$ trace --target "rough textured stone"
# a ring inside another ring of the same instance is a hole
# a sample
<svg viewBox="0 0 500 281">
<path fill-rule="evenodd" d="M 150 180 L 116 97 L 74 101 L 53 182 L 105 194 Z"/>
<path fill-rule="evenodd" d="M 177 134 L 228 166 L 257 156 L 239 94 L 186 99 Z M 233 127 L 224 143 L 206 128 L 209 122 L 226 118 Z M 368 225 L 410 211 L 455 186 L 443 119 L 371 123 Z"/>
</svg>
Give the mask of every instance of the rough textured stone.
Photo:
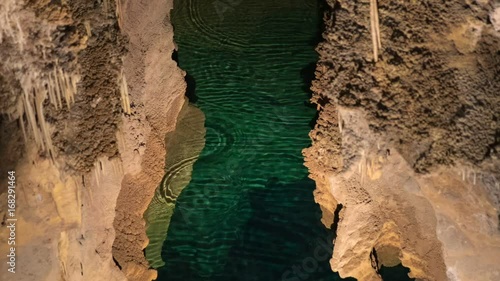
<svg viewBox="0 0 500 281">
<path fill-rule="evenodd" d="M 172 28 L 168 22 L 172 1 L 53 1 L 48 0 L 26 1 L 10 1 L 0 4 L 0 94 L 1 152 L 4 159 L 0 165 L 0 172 L 15 169 L 20 176 L 18 183 L 19 201 L 18 214 L 19 228 L 18 253 L 24 257 L 17 266 L 27 269 L 16 275 L 17 280 L 152 280 L 156 274 L 145 261 L 143 250 L 147 243 L 144 225 L 143 214 L 164 173 L 165 146 L 164 139 L 166 133 L 174 130 L 177 116 L 184 102 L 184 74 L 170 56 L 174 48 Z M 31 82 L 35 91 L 43 92 L 55 85 L 50 75 L 60 70 L 63 75 L 73 78 L 67 86 L 76 86 L 69 103 L 63 102 L 61 107 L 48 97 L 39 101 L 25 82 Z M 0 217 L 5 225 L 6 181 L 0 183 Z M 29 110 L 22 103 L 26 93 L 36 117 L 28 121 Z M 120 107 L 120 99 L 124 99 L 124 88 L 128 89 L 130 109 Z M 6 264 L 3 258 L 0 278 L 9 279 Z M 7 242 L 2 238 L 1 252 L 6 252 Z M 2 237 L 7 237 L 6 228 L 1 228 Z M 27 129 L 23 135 L 21 125 Z"/>
<path fill-rule="evenodd" d="M 320 55 L 312 88 L 314 92 L 312 101 L 318 105 L 319 119 L 311 135 L 314 144 L 304 152 L 311 176 L 317 183 L 316 200 L 322 207 L 324 218 L 331 219 L 337 203 L 342 204 L 334 250 L 331 262 L 334 271 L 363 280 L 380 280 L 377 269 L 382 265 L 393 265 L 399 261 L 411 270 L 410 276 L 423 280 L 478 280 L 497 280 L 500 273 L 500 268 L 489 260 L 500 257 L 498 222 L 500 191 L 498 184 L 500 162 L 498 158 L 500 87 L 500 37 L 490 19 L 494 16 L 494 1 L 378 1 L 382 47 L 376 63 L 373 56 L 369 1 L 330 1 L 325 17 L 324 41 L 317 48 Z M 467 237 L 465 244 L 457 248 L 457 237 Z M 466 227 L 476 217 L 486 218 L 475 222 L 475 227 Z M 472 277 L 469 272 L 471 267 L 480 268 Z M 378 263 L 373 257 L 373 250 L 379 254 Z M 467 202 L 474 205 L 473 210 L 466 208 Z M 449 229 L 455 229 L 455 234 L 449 234 Z"/>
</svg>

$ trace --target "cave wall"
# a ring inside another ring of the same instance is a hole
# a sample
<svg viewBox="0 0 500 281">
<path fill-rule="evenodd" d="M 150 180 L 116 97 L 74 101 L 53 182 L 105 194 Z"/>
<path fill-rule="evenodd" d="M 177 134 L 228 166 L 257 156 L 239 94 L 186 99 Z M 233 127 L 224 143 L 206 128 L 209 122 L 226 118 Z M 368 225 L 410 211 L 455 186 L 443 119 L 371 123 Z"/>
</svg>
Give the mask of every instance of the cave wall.
<svg viewBox="0 0 500 281">
<path fill-rule="evenodd" d="M 331 10 L 326 17 L 325 41 L 317 47 L 321 56 L 317 70 L 317 79 L 312 87 L 316 94 L 313 100 L 318 104 L 333 103 L 349 108 L 363 108 L 373 132 L 385 135 L 388 141 L 405 154 L 405 158 L 417 172 L 425 172 L 437 165 L 447 165 L 462 161 L 479 165 L 497 153 L 499 127 L 497 107 L 500 101 L 498 77 L 500 69 L 499 38 L 491 21 L 493 17 L 493 2 L 472 1 L 468 4 L 457 1 L 438 3 L 430 1 L 411 2 L 393 1 L 379 1 L 379 6 L 382 48 L 378 63 L 374 63 L 371 44 L 369 3 L 365 1 L 330 1 Z M 493 172 L 499 170 L 496 166 L 488 168 Z"/>
<path fill-rule="evenodd" d="M 496 1 L 378 1 L 382 49 L 374 63 L 368 1 L 330 1 L 325 20 L 324 42 L 318 46 L 319 57 L 313 99 L 320 111 L 316 127 L 310 134 L 314 144 L 304 152 L 311 176 L 317 183 L 315 197 L 324 212 L 323 222 L 330 228 L 338 202 L 342 204 L 331 266 L 343 276 L 353 276 L 361 280 L 381 280 L 377 272 L 381 265 L 391 266 L 400 262 L 411 269 L 410 276 L 425 280 L 499 280 L 500 270 L 495 262 L 500 258 L 498 160 L 499 59 L 500 10 Z M 1 152 L 4 159 L 0 172 L 15 169 L 20 176 L 18 182 L 19 255 L 30 259 L 20 259 L 18 266 L 27 270 L 16 275 L 16 280 L 89 280 L 151 280 L 157 274 L 149 268 L 142 251 L 148 242 L 142 216 L 163 174 L 165 150 L 163 136 L 174 129 L 177 116 L 184 102 L 184 74 L 172 59 L 173 31 L 168 15 L 172 5 L 171 1 L 9 1 L 1 5 L 0 74 Z M 0 182 L 0 212 L 5 215 L 6 183 Z M 2 279 L 7 279 L 6 263 L 2 262 Z M 4 252 L 7 242 L 1 239 L 0 251 Z M 375 262 L 372 255 L 374 248 L 379 255 Z"/>
<path fill-rule="evenodd" d="M 125 280 L 124 276 L 112 260 L 111 246 L 114 235 L 112 227 L 115 203 L 121 180 L 116 137 L 117 126 L 122 110 L 120 106 L 120 73 L 126 41 L 119 30 L 113 2 L 93 3 L 86 1 L 4 1 L 1 6 L 0 45 L 2 63 L 0 69 L 1 92 L 0 105 L 2 135 L 1 139 L 2 155 L 1 171 L 4 176 L 7 170 L 14 170 L 17 176 L 16 199 L 16 250 L 17 258 L 15 280 L 96 280 L 103 278 L 110 280 Z M 7 207 L 6 182 L 2 181 L 0 191 L 0 211 L 5 225 Z M 7 263 L 2 255 L 1 280 L 10 280 L 13 276 L 7 270 Z M 7 253 L 6 229 L 2 227 L 2 252 Z M 104 186 L 98 185 L 105 180 Z"/>
<path fill-rule="evenodd" d="M 151 280 L 157 275 L 145 261 L 143 250 L 148 243 L 142 216 L 163 174 L 165 152 L 164 135 L 175 129 L 177 115 L 184 103 L 185 82 L 184 74 L 170 57 L 174 48 L 172 28 L 168 20 L 172 1 L 151 1 L 146 2 L 116 0 L 90 1 L 10 0 L 0 4 L 0 120 L 1 124 L 0 151 L 4 160 L 0 166 L 2 174 L 14 169 L 17 176 L 17 252 L 18 258 L 16 280 Z M 5 225 L 7 206 L 6 181 L 0 182 L 0 216 Z M 0 252 L 7 252 L 7 228 L 1 228 Z M 10 280 L 5 257 L 1 257 L 1 279 Z"/>
<path fill-rule="evenodd" d="M 165 145 L 165 135 L 175 129 L 177 118 L 185 101 L 186 83 L 184 79 L 185 72 L 179 69 L 176 62 L 172 58 L 172 53 L 175 47 L 173 40 L 173 29 L 169 19 L 173 1 L 156 0 L 142 1 L 123 1 L 123 30 L 130 40 L 129 51 L 124 61 L 124 72 L 130 86 L 130 99 L 133 106 L 131 115 L 123 119 L 123 128 L 124 134 L 123 143 L 125 147 L 132 147 L 121 154 L 124 162 L 125 174 L 118 199 L 114 227 L 117 233 L 113 248 L 113 255 L 129 280 L 150 280 L 156 276 L 156 272 L 150 268 L 143 251 L 148 243 L 143 215 L 165 173 L 165 153 L 167 153 Z"/>
<path fill-rule="evenodd" d="M 311 176 L 317 183 L 315 198 L 322 207 L 324 224 L 330 227 L 337 204 L 342 204 L 335 248 L 331 262 L 332 269 L 345 277 L 350 276 L 363 280 L 381 280 L 378 271 L 381 265 L 392 266 L 400 262 L 411 270 L 410 276 L 423 280 L 498 280 L 500 268 L 490 260 L 500 258 L 498 215 L 500 204 L 498 145 L 500 127 L 498 110 L 500 103 L 500 37 L 495 19 L 498 15 L 498 1 L 378 1 L 381 48 L 375 60 L 373 48 L 370 1 L 331 1 L 325 15 L 324 41 L 317 48 L 320 55 L 312 88 L 314 92 L 312 101 L 318 105 L 319 117 L 311 136 L 314 144 L 304 152 Z M 373 259 L 373 249 L 378 253 L 378 261 Z"/>
</svg>

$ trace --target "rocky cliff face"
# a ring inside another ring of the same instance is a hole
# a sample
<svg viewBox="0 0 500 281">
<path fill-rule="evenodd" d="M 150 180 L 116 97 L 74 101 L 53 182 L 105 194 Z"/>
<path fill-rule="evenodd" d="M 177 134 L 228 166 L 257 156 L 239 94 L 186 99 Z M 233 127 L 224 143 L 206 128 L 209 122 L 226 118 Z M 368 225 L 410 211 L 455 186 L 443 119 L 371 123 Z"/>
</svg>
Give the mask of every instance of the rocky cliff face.
<svg viewBox="0 0 500 281">
<path fill-rule="evenodd" d="M 175 129 L 177 115 L 184 103 L 185 84 L 182 72 L 170 57 L 174 48 L 172 28 L 169 23 L 168 15 L 172 5 L 171 1 L 68 1 L 11 1 L 0 3 L 0 117 L 1 124 L 0 149 L 4 160 L 0 166 L 0 171 L 7 179 L 7 171 L 14 170 L 17 176 L 17 239 L 16 243 L 17 265 L 15 280 L 151 280 L 155 275 L 145 260 L 143 250 L 147 243 L 142 216 L 163 174 L 165 152 L 164 137 L 166 133 Z M 7 185 L 4 179 L 0 185 L 0 215 L 4 226 L 7 222 Z M 0 249 L 3 254 L 7 252 L 7 228 L 1 227 Z M 2 280 L 11 280 L 3 255 L 0 275 Z"/>
<path fill-rule="evenodd" d="M 333 270 L 360 280 L 381 280 L 377 270 L 383 265 L 392 266 L 401 263 L 411 269 L 410 276 L 422 280 L 499 280 L 500 268 L 493 260 L 500 259 L 500 235 L 499 228 L 500 188 L 498 183 L 500 162 L 498 158 L 500 127 L 498 109 L 500 105 L 500 38 L 497 21 L 499 4 L 491 1 L 378 1 L 378 12 L 381 47 L 375 60 L 373 49 L 376 44 L 371 25 L 373 1 L 328 1 L 330 8 L 325 17 L 324 42 L 318 46 L 320 57 L 313 86 L 314 95 L 312 101 L 317 104 L 320 112 L 316 127 L 311 133 L 312 147 L 304 151 L 311 176 L 317 182 L 316 201 L 322 206 L 324 224 L 332 225 L 337 204 L 342 204 L 331 265 Z"/>
</svg>

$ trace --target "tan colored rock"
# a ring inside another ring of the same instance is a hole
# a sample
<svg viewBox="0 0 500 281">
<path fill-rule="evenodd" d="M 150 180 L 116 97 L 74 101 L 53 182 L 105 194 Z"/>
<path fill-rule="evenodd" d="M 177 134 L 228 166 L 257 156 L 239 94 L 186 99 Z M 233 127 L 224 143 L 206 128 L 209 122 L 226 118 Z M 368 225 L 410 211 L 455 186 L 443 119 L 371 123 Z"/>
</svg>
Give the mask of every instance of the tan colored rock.
<svg viewBox="0 0 500 281">
<path fill-rule="evenodd" d="M 400 263 L 411 268 L 411 276 L 425 280 L 431 276 L 435 280 L 446 280 L 446 272 L 435 229 L 436 220 L 432 208 L 423 198 L 407 192 L 403 187 L 405 182 L 413 175 L 413 171 L 396 151 L 387 156 L 387 146 L 371 134 L 363 115 L 354 111 L 338 109 L 344 124 L 342 132 L 343 139 L 356 139 L 358 152 L 354 154 L 358 160 L 354 162 L 350 169 L 337 174 L 332 174 L 328 177 L 331 195 L 343 206 L 338 225 L 333 257 L 331 261 L 332 269 L 339 272 L 344 277 L 352 276 L 360 280 L 381 280 L 376 272 L 381 265 L 395 265 Z M 371 253 L 375 250 L 378 262 Z"/>
<path fill-rule="evenodd" d="M 500 260 L 498 217 L 500 202 L 498 146 L 500 84 L 496 76 L 500 51 L 500 39 L 493 23 L 488 21 L 497 13 L 491 1 L 468 1 L 466 6 L 458 2 L 378 1 L 381 43 L 378 61 L 373 58 L 369 1 L 341 1 L 328 1 L 330 8 L 325 18 L 324 42 L 318 46 L 320 57 L 313 86 L 313 102 L 318 105 L 319 117 L 316 127 L 310 134 L 314 144 L 304 152 L 311 176 L 317 183 L 316 200 L 322 207 L 325 226 L 338 226 L 331 266 L 344 277 L 351 276 L 361 281 L 382 279 L 377 272 L 379 267 L 401 263 L 410 269 L 409 275 L 420 280 L 497 280 L 500 266 L 491 261 Z M 330 221 L 337 203 L 342 205 L 338 221 Z"/>
<path fill-rule="evenodd" d="M 97 164 L 96 172 L 84 175 L 84 184 L 81 178 L 70 175 L 60 170 L 49 160 L 38 157 L 32 144 L 27 154 L 16 167 L 17 182 L 16 235 L 17 270 L 15 274 L 16 280 L 37 280 L 56 280 L 60 277 L 66 280 L 125 280 L 124 276 L 115 264 L 111 255 L 111 245 L 114 238 L 113 224 L 115 205 L 123 175 L 120 161 L 103 158 Z M 3 261 L 0 275 L 3 280 L 11 280 L 12 276 L 7 270 L 6 263 Z M 6 252 L 7 241 L 2 238 L 1 252 Z M 2 227 L 1 232 L 3 237 L 7 237 L 6 229 Z M 6 202 L 6 195 L 2 193 L 2 202 Z M 2 205 L 2 218 L 6 211 Z"/>
<path fill-rule="evenodd" d="M 143 215 L 156 190 L 164 174 L 165 148 L 164 138 L 167 132 L 174 130 L 178 114 L 183 106 L 186 86 L 183 73 L 171 58 L 171 54 L 175 48 L 173 40 L 173 27 L 164 19 L 168 17 L 173 5 L 171 1 L 158 0 L 145 2 L 131 1 L 122 1 L 122 27 L 129 40 L 129 51 L 124 61 L 124 74 L 130 87 L 129 92 L 133 106 L 131 115 L 123 120 L 124 131 L 123 142 L 126 146 L 124 156 L 128 159 L 134 159 L 134 164 L 127 164 L 121 190 L 118 199 L 114 226 L 117 233 L 113 248 L 113 255 L 129 280 L 151 280 L 156 277 L 156 272 L 150 269 L 143 252 L 148 242 Z"/>
<path fill-rule="evenodd" d="M 22 1 L 8 1 L 0 6 L 2 25 L 0 29 L 0 57 L 5 62 L 0 69 L 0 101 L 1 123 L 0 150 L 5 159 L 0 166 L 3 175 L 8 170 L 15 170 L 18 177 L 18 232 L 17 249 L 18 258 L 16 280 L 73 280 L 151 280 L 157 275 L 147 264 L 142 251 L 147 243 L 142 215 L 162 177 L 165 152 L 164 135 L 175 128 L 176 118 L 184 102 L 184 74 L 171 59 L 171 53 L 174 48 L 172 28 L 163 21 L 168 15 L 172 5 L 170 1 L 156 1 L 143 4 L 133 1 L 103 1 L 96 5 L 85 0 L 65 2 L 38 0 L 21 7 Z M 31 85 L 41 92 L 45 89 L 56 90 L 53 70 L 62 72 L 61 77 L 74 77 L 66 73 L 75 73 L 81 76 L 81 80 L 68 80 L 70 85 L 77 84 L 77 92 L 59 93 L 71 102 L 61 103 L 49 93 L 44 97 L 26 95 L 32 110 L 19 111 L 20 84 Z M 0 181 L 0 214 L 5 224 L 6 200 L 6 182 Z M 10 280 L 3 255 L 0 279 Z M 2 238 L 1 252 L 6 252 L 7 242 Z M 130 51 L 122 63 L 122 58 L 127 47 Z M 52 153 L 47 143 L 40 140 L 53 142 Z M 6 228 L 1 228 L 2 237 L 6 237 Z M 23 77 L 31 78 L 30 84 L 26 84 Z M 28 129 L 23 132 L 19 129 L 18 124 Z M 118 20 L 125 36 L 117 27 Z M 22 19 L 20 27 L 16 23 L 16 19 Z M 22 44 L 23 48 L 15 48 L 16 44 Z"/>
<path fill-rule="evenodd" d="M 499 32 L 500 32 L 500 6 L 498 3 L 496 8 L 491 12 L 490 17 L 491 20 L 496 31 Z"/>
</svg>

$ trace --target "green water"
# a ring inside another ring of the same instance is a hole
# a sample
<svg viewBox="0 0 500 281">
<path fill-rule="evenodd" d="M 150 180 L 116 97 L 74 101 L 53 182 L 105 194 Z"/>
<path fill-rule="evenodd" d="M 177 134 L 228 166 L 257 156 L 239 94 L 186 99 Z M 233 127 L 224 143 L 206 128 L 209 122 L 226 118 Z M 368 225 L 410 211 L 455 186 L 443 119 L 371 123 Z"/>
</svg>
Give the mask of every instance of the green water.
<svg viewBox="0 0 500 281">
<path fill-rule="evenodd" d="M 161 258 L 165 264 L 158 268 L 159 280 L 208 281 L 341 280 L 330 269 L 328 262 L 331 252 L 332 234 L 320 224 L 320 210 L 313 197 L 314 182 L 307 178 L 307 170 L 303 165 L 302 149 L 310 145 L 309 133 L 316 111 L 308 104 L 309 84 L 317 57 L 315 49 L 321 25 L 321 14 L 318 2 L 313 0 L 238 0 L 226 1 L 176 0 L 171 16 L 175 31 L 175 40 L 178 45 L 178 60 L 181 68 L 187 71 L 189 86 L 188 96 L 205 115 L 206 144 L 194 166 L 190 183 L 177 198 L 176 206 L 168 228 L 168 236 L 162 247 Z"/>
</svg>

